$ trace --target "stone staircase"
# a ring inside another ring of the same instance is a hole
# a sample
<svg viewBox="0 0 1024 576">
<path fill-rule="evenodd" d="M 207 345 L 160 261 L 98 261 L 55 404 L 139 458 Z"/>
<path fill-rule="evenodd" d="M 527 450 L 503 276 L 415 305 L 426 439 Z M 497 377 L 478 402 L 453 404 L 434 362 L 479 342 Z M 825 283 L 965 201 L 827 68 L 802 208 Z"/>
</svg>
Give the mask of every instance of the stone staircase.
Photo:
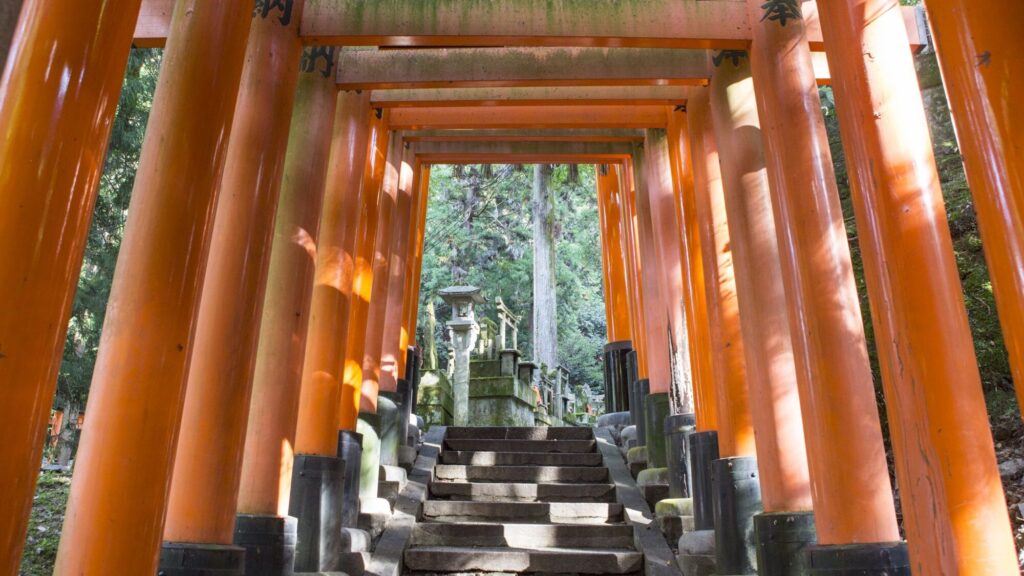
<svg viewBox="0 0 1024 576">
<path fill-rule="evenodd" d="M 590 428 L 453 428 L 448 428 L 430 483 L 428 495 L 403 558 L 406 574 L 516 573 L 521 574 L 638 574 L 643 572 L 643 555 L 634 548 L 634 528 L 625 523 L 623 505 L 616 502 L 616 491 Z"/>
</svg>

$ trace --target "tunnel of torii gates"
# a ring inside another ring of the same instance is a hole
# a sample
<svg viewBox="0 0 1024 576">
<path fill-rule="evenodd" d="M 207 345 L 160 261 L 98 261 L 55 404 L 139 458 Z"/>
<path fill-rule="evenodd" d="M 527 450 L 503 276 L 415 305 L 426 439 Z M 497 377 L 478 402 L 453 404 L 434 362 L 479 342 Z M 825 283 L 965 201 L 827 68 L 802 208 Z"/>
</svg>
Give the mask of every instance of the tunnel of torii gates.
<svg viewBox="0 0 1024 576">
<path fill-rule="evenodd" d="M 237 518 L 272 523 L 309 507 L 310 490 L 292 484 L 292 465 L 328 477 L 345 449 L 405 376 L 415 328 L 429 170 L 438 163 L 584 163 L 597 165 L 610 349 L 627 342 L 651 394 L 673 393 L 673 409 L 694 411 L 698 434 L 717 434 L 721 459 L 756 458 L 765 514 L 815 521 L 817 543 L 810 556 L 873 573 L 1016 575 L 1016 557 L 912 53 L 929 46 L 937 50 L 975 202 L 1018 393 L 1024 384 L 1024 48 L 1024 3 L 1014 0 L 926 0 L 924 13 L 881 0 L 629 0 L 584 2 L 573 0 L 263 0 L 118 0 L 24 0 L 5 25 L 10 42 L 0 92 L 0 344 L 0 575 L 17 573 L 69 316 L 107 143 L 131 46 L 165 47 L 97 360 L 55 574 L 153 574 L 162 550 L 216 550 L 232 544 Z M 816 86 L 832 84 L 848 165 L 905 523 L 906 543 L 900 541 L 853 270 Z M 689 363 L 693 389 L 668 389 L 679 361 Z"/>
</svg>

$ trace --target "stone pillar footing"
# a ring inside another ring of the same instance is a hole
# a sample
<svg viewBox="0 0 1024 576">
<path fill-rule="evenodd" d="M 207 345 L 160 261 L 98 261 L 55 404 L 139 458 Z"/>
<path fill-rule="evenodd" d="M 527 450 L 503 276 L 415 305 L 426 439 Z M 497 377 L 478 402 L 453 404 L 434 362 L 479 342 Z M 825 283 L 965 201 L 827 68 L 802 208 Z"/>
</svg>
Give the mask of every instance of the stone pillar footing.
<svg viewBox="0 0 1024 576">
<path fill-rule="evenodd" d="M 245 549 L 245 576 L 289 576 L 293 574 L 295 550 L 297 538 L 297 519 L 289 516 L 238 514 L 236 520 L 234 543 Z"/>
<path fill-rule="evenodd" d="M 758 576 L 803 576 L 807 574 L 807 563 L 806 548 L 816 542 L 816 532 L 813 512 L 768 512 L 756 515 L 754 519 L 754 538 L 757 554 Z"/>
<path fill-rule="evenodd" d="M 338 434 L 338 455 L 344 464 L 343 498 L 342 517 L 342 526 L 346 528 L 355 528 L 358 522 L 360 482 L 360 473 L 362 454 L 362 435 L 355 431 L 341 430 Z"/>
<path fill-rule="evenodd" d="M 293 477 L 289 514 L 298 519 L 298 537 L 295 554 L 295 572 L 331 571 L 336 568 L 341 549 L 341 537 L 345 464 L 339 457 L 299 454 L 294 458 Z"/>
<path fill-rule="evenodd" d="M 684 533 L 678 541 L 678 552 L 677 563 L 684 576 L 712 576 L 716 575 L 715 560 L 715 537 L 714 530 L 698 530 Z"/>
<path fill-rule="evenodd" d="M 650 392 L 650 381 L 647 379 L 640 379 L 635 381 L 631 395 L 631 410 L 634 414 L 633 420 L 637 430 L 637 439 L 638 445 L 643 446 L 647 445 L 647 410 L 646 405 Z"/>
<path fill-rule="evenodd" d="M 629 371 L 627 357 L 632 350 L 632 341 L 619 341 L 606 344 L 603 351 L 604 361 L 604 379 L 606 394 L 606 411 L 611 412 L 629 411 L 630 407 L 629 382 Z"/>
<path fill-rule="evenodd" d="M 855 544 L 847 545 L 814 545 L 807 548 L 807 575 L 815 576 L 911 576 L 909 553 L 905 542 Z"/>
<path fill-rule="evenodd" d="M 644 401 L 646 424 L 646 444 L 648 448 L 648 466 L 652 468 L 667 468 L 667 447 L 666 438 L 663 433 L 665 420 L 671 413 L 669 397 L 668 392 L 648 394 Z"/>
<path fill-rule="evenodd" d="M 381 461 L 381 452 L 380 439 L 381 421 L 378 414 L 360 412 L 357 427 L 362 439 L 362 447 L 360 468 L 359 493 L 360 501 L 377 497 L 378 492 L 379 469 Z"/>
<path fill-rule="evenodd" d="M 664 433 L 666 445 L 666 458 L 669 471 L 669 493 L 671 498 L 688 498 L 692 496 L 691 477 L 691 465 L 689 455 L 689 436 L 695 432 L 696 420 L 695 414 L 678 414 L 669 416 L 664 421 Z"/>
<path fill-rule="evenodd" d="M 174 542 L 163 542 L 161 548 L 157 576 L 245 576 L 245 549 L 240 546 Z"/>
<path fill-rule="evenodd" d="M 753 574 L 757 572 L 756 549 L 753 537 L 753 519 L 762 509 L 757 463 L 756 458 L 747 456 L 719 459 L 712 464 L 713 504 L 715 522 L 717 571 L 720 576 Z"/>
<path fill-rule="evenodd" d="M 380 464 L 398 466 L 398 446 L 402 443 L 399 418 L 400 408 L 400 394 L 396 392 L 381 392 L 377 401 L 377 414 L 379 418 L 380 458 Z"/>
<path fill-rule="evenodd" d="M 718 435 L 716 431 L 705 431 L 692 434 L 689 439 L 693 494 L 693 505 L 695 526 L 697 530 L 713 530 L 715 526 L 713 513 L 712 468 L 712 463 L 719 459 Z"/>
</svg>

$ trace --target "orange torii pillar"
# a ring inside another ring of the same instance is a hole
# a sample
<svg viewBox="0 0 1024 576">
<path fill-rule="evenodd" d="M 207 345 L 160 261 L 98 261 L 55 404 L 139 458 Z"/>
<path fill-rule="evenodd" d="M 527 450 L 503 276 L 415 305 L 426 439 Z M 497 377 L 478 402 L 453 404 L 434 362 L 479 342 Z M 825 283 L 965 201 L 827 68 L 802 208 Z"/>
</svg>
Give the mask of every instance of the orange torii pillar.
<svg viewBox="0 0 1024 576">
<path fill-rule="evenodd" d="M 386 503 L 376 499 L 378 486 L 380 453 L 379 438 L 373 427 L 359 415 L 371 414 L 370 419 L 376 418 L 377 390 L 364 390 L 363 364 L 367 321 L 374 278 L 373 263 L 384 175 L 386 166 L 390 133 L 387 128 L 387 112 L 378 110 L 374 112 L 371 122 L 372 129 L 362 179 L 362 191 L 356 230 L 352 245 L 353 271 L 351 308 L 348 321 L 344 359 L 344 378 L 338 425 L 340 429 L 358 431 L 361 437 L 363 448 L 360 461 L 358 494 L 361 513 L 383 513 Z"/>
<path fill-rule="evenodd" d="M 339 434 L 337 423 L 342 371 L 343 336 L 351 286 L 351 263 L 345 248 L 346 230 L 355 225 L 369 132 L 369 96 L 364 93 L 345 92 L 337 94 L 322 209 L 316 246 L 309 245 L 313 238 L 305 239 L 303 248 L 316 260 L 301 380 L 289 514 L 299 519 L 295 569 L 298 573 L 338 569 L 334 563 L 343 546 L 341 526 L 352 526 L 359 507 L 344 494 L 345 481 L 352 479 L 345 449 L 358 451 L 359 439 L 352 432 Z"/>
<path fill-rule="evenodd" d="M 646 160 L 643 150 L 638 146 L 632 155 L 633 178 L 635 183 L 636 221 L 636 233 L 638 248 L 637 260 L 640 264 L 642 281 L 644 305 L 642 312 L 642 329 L 645 333 L 647 378 L 638 379 L 636 396 L 638 409 L 636 417 L 638 443 L 643 446 L 649 445 L 654 435 L 660 435 L 658 430 L 651 430 L 647 416 L 649 399 L 658 394 L 668 395 L 672 380 L 669 337 L 669 313 L 662 278 L 663 264 L 657 243 L 659 239 L 655 231 L 657 222 L 652 215 L 653 206 L 651 189 L 648 184 Z"/>
<path fill-rule="evenodd" d="M 833 81 L 849 172 L 881 369 L 911 564 L 919 574 L 1009 574 L 1017 570 L 1016 556 L 981 385 L 924 109 L 897 0 L 853 0 L 820 3 L 819 12 L 830 68 L 839 72 Z"/>
<path fill-rule="evenodd" d="M 675 183 L 676 207 L 682 245 L 683 263 L 682 270 L 684 293 L 685 314 L 691 360 L 696 422 L 696 430 L 714 430 L 717 426 L 717 413 L 711 364 L 710 339 L 704 281 L 704 272 L 696 208 L 696 192 L 687 113 L 677 110 L 669 115 L 668 131 L 670 159 Z"/>
<path fill-rule="evenodd" d="M 411 236 L 413 232 L 414 213 L 419 214 L 416 204 L 418 183 L 414 169 L 415 155 L 412 143 L 405 143 L 403 147 L 397 194 L 391 254 L 388 273 L 388 287 L 381 354 L 381 387 L 385 390 L 392 390 L 398 411 L 395 427 L 395 459 L 397 464 L 411 466 L 415 459 L 415 450 L 409 451 L 406 444 L 409 428 L 409 419 L 412 413 L 412 394 L 411 383 L 400 370 L 407 353 L 402 341 L 402 334 L 405 315 L 404 303 L 408 286 L 408 268 L 413 256 Z"/>
<path fill-rule="evenodd" d="M 637 218 L 635 184 L 632 162 L 617 165 L 620 184 L 621 204 L 623 208 L 623 231 L 627 282 L 630 310 L 630 330 L 632 338 L 633 350 L 627 353 L 626 363 L 629 391 L 628 397 L 631 420 L 635 427 L 637 443 L 642 445 L 641 438 L 642 426 L 639 396 L 643 380 L 647 378 L 646 333 L 644 327 L 644 304 L 642 266 L 639 256 L 639 243 L 637 231 Z"/>
<path fill-rule="evenodd" d="M 54 574 L 62 575 L 109 574 L 111 570 L 127 574 L 156 573 L 168 490 L 180 424 L 195 321 L 222 169 L 237 97 L 251 19 L 252 3 L 237 0 L 228 2 L 178 1 L 174 10 L 159 81 L 141 155 L 94 374 L 87 411 L 93 423 L 83 435 Z"/>
<path fill-rule="evenodd" d="M 748 484 L 751 472 L 758 472 L 760 484 L 759 499 L 765 514 L 758 514 L 753 499 L 722 506 L 722 510 L 736 509 L 736 516 L 716 519 L 719 570 L 728 574 L 764 573 L 769 576 L 801 572 L 802 546 L 814 541 L 810 483 L 800 402 L 772 202 L 765 165 L 765 152 L 760 135 L 761 130 L 748 56 L 746 52 L 722 52 L 715 56 L 710 92 L 713 125 L 719 150 L 742 330 L 750 410 L 754 425 L 757 456 L 716 461 L 715 471 L 721 486 Z M 758 566 L 749 563 L 755 554 L 723 555 L 722 542 L 739 542 L 750 551 L 757 551 Z M 727 529 L 740 527 L 731 535 Z"/>
<path fill-rule="evenodd" d="M 626 363 L 628 354 L 633 350 L 631 332 L 631 315 L 626 272 L 626 253 L 625 236 L 622 229 L 625 213 L 618 166 L 605 164 L 596 167 L 596 181 L 602 249 L 603 276 L 608 344 L 604 348 L 604 380 L 606 404 L 609 412 L 624 412 L 629 410 L 629 375 Z"/>
<path fill-rule="evenodd" d="M 5 438 L 0 454 L 0 550 L 0 575 L 12 576 L 18 572 L 48 420 L 74 297 L 106 149 L 141 1 L 124 2 L 115 10 L 83 10 L 80 2 L 67 0 L 25 0 L 6 71 L 0 83 L 0 204 L 0 332 L 0 399 L 5 417 L 0 418 L 0 437 Z"/>
<path fill-rule="evenodd" d="M 676 429 L 693 425 L 695 421 L 690 353 L 685 316 L 685 294 L 683 271 L 683 251 L 675 177 L 670 156 L 667 133 L 665 129 L 647 129 L 645 136 L 644 149 L 653 233 L 660 265 L 658 267 L 667 326 L 668 357 L 671 381 L 665 394 L 652 393 L 647 402 L 648 467 L 654 469 L 668 468 L 667 451 L 668 446 L 664 420 L 671 415 L 680 415 L 671 425 Z M 678 462 L 673 462 L 673 469 L 678 470 Z M 666 475 L 666 471 L 648 473 Z"/>
<path fill-rule="evenodd" d="M 710 346 L 718 426 L 716 430 L 703 430 L 693 434 L 690 440 L 691 462 L 693 476 L 695 528 L 699 531 L 713 530 L 711 470 L 712 462 L 721 458 L 750 457 L 756 454 L 752 419 L 750 413 L 743 338 L 738 307 L 730 231 L 726 211 L 721 169 L 709 104 L 709 94 L 707 89 L 694 91 L 688 103 L 689 128 L 694 164 L 694 179 L 696 194 L 696 215 L 699 228 L 710 334 Z"/>
<path fill-rule="evenodd" d="M 781 262 L 781 277 L 785 290 L 804 425 L 818 546 L 867 545 L 867 549 L 901 551 L 875 396 L 845 225 L 803 19 L 796 17 L 783 21 L 766 18 L 755 26 L 750 65 L 756 90 Z M 765 15 L 761 1 L 749 0 L 751 22 Z M 810 533 L 810 519 L 795 517 L 788 524 L 796 531 L 802 522 Z M 775 522 L 767 515 L 758 519 L 762 537 L 769 528 L 762 523 Z"/>
<path fill-rule="evenodd" d="M 1024 2 L 1000 0 L 930 0 L 925 3 L 940 65 L 975 206 L 1017 394 L 1019 406 L 1024 406 L 1024 147 L 1021 143 L 1022 112 L 1018 103 L 1024 100 L 1024 53 L 1021 49 L 1021 24 L 1024 20 Z"/>
<path fill-rule="evenodd" d="M 414 162 L 415 212 L 410 224 L 410 238 L 412 239 L 413 253 L 408 262 L 406 272 L 407 285 L 403 306 L 403 321 L 400 350 L 407 350 L 407 354 L 402 358 L 398 373 L 404 374 L 406 379 L 410 381 L 411 391 L 411 408 L 414 414 L 417 406 L 418 389 L 422 357 L 421 350 L 416 344 L 416 336 L 425 234 L 426 217 L 429 198 L 430 166 Z M 423 432 L 417 426 L 416 433 Z"/>
<path fill-rule="evenodd" d="M 219 194 L 206 274 L 194 334 L 193 353 L 188 373 L 183 413 L 165 523 L 160 569 L 178 573 L 199 574 L 226 566 L 244 566 L 244 548 L 233 546 L 236 506 L 256 355 L 275 217 L 291 118 L 295 95 L 302 47 L 297 36 L 303 1 L 277 9 L 268 8 L 253 14 L 241 84 Z"/>
<path fill-rule="evenodd" d="M 235 543 L 246 547 L 246 566 L 265 571 L 256 573 L 281 573 L 291 569 L 297 522 L 289 514 L 292 473 L 302 371 L 312 295 L 321 210 L 328 173 L 336 179 L 340 161 L 328 165 L 338 94 L 333 76 L 322 74 L 322 66 L 308 66 L 301 69 L 291 120 L 290 132 L 274 232 L 256 360 L 238 500 Z M 312 53 L 317 48 L 306 48 L 306 62 L 317 62 Z"/>
</svg>

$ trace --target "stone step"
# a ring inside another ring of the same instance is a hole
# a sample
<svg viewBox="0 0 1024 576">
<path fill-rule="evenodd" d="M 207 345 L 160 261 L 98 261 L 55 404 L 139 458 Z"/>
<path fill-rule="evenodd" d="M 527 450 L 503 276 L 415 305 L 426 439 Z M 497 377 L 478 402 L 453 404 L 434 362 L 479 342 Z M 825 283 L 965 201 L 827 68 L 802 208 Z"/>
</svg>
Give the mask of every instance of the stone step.
<svg viewBox="0 0 1024 576">
<path fill-rule="evenodd" d="M 521 523 L 528 522 L 548 524 L 605 524 L 621 522 L 623 518 L 623 505 L 616 503 L 558 503 L 516 502 L 487 502 L 444 500 L 428 500 L 423 503 L 422 513 L 425 521 L 448 522 Z"/>
<path fill-rule="evenodd" d="M 495 547 L 489 548 L 424 546 L 408 548 L 405 553 L 405 564 L 408 569 L 416 571 L 449 572 L 490 572 L 578 574 L 625 574 L 639 571 L 642 567 L 642 555 L 637 551 L 620 549 L 586 549 L 556 548 L 540 549 Z"/>
<path fill-rule="evenodd" d="M 477 483 L 455 482 L 430 482 L 430 492 L 432 497 L 454 500 L 470 500 L 480 502 L 615 502 L 615 484 L 567 484 L 549 483 L 545 484 L 527 483 Z"/>
<path fill-rule="evenodd" d="M 586 453 L 595 452 L 597 443 L 593 440 L 511 440 L 489 439 L 467 439 L 447 438 L 444 443 L 447 449 L 462 451 L 528 452 L 579 453 Z"/>
<path fill-rule="evenodd" d="M 582 525 L 461 523 L 457 524 L 435 523 L 419 523 L 415 529 L 411 545 L 430 546 L 492 547 L 506 546 L 517 548 L 628 548 L 633 548 L 633 528 L 625 525 Z"/>
<path fill-rule="evenodd" d="M 552 452 L 544 453 L 518 452 L 466 451 L 445 450 L 441 455 L 441 463 L 446 464 L 485 466 L 601 466 L 603 462 L 601 453 L 556 453 Z"/>
<path fill-rule="evenodd" d="M 592 429 L 583 427 L 448 427 L 446 439 L 497 439 L 520 440 L 592 440 L 594 436 Z"/>
<path fill-rule="evenodd" d="M 440 464 L 434 468 L 434 479 L 446 481 L 497 482 L 558 483 L 592 483 L 607 482 L 609 472 L 603 467 L 557 466 L 473 466 Z"/>
</svg>

